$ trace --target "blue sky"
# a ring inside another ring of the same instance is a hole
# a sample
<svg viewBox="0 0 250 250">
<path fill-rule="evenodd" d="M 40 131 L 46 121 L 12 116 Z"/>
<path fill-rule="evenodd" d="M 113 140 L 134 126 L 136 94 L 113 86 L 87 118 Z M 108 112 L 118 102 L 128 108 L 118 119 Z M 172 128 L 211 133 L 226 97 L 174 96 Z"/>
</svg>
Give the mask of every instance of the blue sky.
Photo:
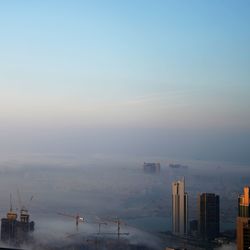
<svg viewBox="0 0 250 250">
<path fill-rule="evenodd" d="M 225 0 L 213 1 L 137 1 L 6 1 L 0 2 L 0 29 L 1 33 L 0 46 L 1 59 L 0 64 L 0 121 L 2 127 L 23 128 L 62 128 L 67 125 L 73 128 L 114 128 L 175 129 L 216 131 L 221 130 L 250 131 L 250 117 L 249 113 L 250 103 L 250 2 Z"/>
</svg>

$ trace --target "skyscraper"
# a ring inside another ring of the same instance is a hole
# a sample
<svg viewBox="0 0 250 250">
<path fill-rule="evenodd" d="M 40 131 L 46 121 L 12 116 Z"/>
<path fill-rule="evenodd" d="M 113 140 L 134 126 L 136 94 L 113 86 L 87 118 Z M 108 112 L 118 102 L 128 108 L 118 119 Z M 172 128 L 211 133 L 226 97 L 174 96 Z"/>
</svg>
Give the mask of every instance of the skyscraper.
<svg viewBox="0 0 250 250">
<path fill-rule="evenodd" d="M 244 187 L 244 193 L 238 197 L 238 208 L 237 227 L 237 249 L 240 250 L 250 249 L 250 188 L 248 187 Z"/>
<path fill-rule="evenodd" d="M 250 218 L 244 217 L 237 217 L 237 250 L 245 250 L 245 249 L 249 250 L 250 248 Z"/>
<path fill-rule="evenodd" d="M 180 235 L 182 235 L 187 234 L 188 226 L 188 196 L 186 192 L 185 191 L 185 180 L 184 178 L 181 180 L 179 180 L 172 183 L 172 230 L 173 234 Z"/>
<path fill-rule="evenodd" d="M 250 217 L 250 188 L 248 187 L 244 187 L 244 194 L 240 195 L 238 199 L 238 216 L 241 217 Z"/>
<path fill-rule="evenodd" d="M 215 238 L 219 236 L 220 230 L 220 217 L 219 200 L 219 196 L 212 193 L 204 193 L 198 196 L 198 214 L 199 212 L 198 221 L 198 228 L 200 236 L 204 239 L 210 240 Z"/>
</svg>

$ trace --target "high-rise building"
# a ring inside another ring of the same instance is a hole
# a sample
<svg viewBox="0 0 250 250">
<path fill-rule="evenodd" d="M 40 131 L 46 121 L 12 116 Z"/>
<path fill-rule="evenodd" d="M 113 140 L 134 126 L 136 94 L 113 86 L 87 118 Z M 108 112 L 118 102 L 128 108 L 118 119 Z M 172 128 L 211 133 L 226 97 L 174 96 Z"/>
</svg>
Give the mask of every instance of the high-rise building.
<svg viewBox="0 0 250 250">
<path fill-rule="evenodd" d="M 215 238 L 219 236 L 220 230 L 220 215 L 219 200 L 219 196 L 212 193 L 203 193 L 198 196 L 198 214 L 199 212 L 198 221 L 198 225 L 199 235 L 204 239 L 210 240 Z"/>
<path fill-rule="evenodd" d="M 173 234 L 179 235 L 183 235 L 187 234 L 188 230 L 188 196 L 186 192 L 185 191 L 185 180 L 184 178 L 181 180 L 179 180 L 172 183 L 172 230 Z"/>
<path fill-rule="evenodd" d="M 237 227 L 237 249 L 240 250 L 250 249 L 250 187 L 244 187 L 244 193 L 238 197 L 238 208 Z"/>
<path fill-rule="evenodd" d="M 238 199 L 238 216 L 241 217 L 250 217 L 250 188 L 248 187 L 244 187 L 244 194 L 240 195 Z"/>
<path fill-rule="evenodd" d="M 250 248 L 250 218 L 244 217 L 238 217 L 237 220 L 237 249 L 240 250 L 249 250 Z"/>
</svg>

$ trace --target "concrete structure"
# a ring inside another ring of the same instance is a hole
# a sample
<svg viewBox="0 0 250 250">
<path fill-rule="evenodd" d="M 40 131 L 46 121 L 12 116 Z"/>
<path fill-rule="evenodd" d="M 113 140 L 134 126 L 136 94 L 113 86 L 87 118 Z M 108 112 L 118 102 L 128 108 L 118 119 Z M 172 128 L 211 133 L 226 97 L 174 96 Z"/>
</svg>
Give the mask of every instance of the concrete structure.
<svg viewBox="0 0 250 250">
<path fill-rule="evenodd" d="M 219 236 L 220 230 L 220 213 L 219 196 L 212 193 L 203 193 L 198 196 L 198 227 L 199 235 L 204 239 L 211 240 Z"/>
<path fill-rule="evenodd" d="M 244 187 L 244 193 L 238 197 L 238 208 L 237 227 L 237 250 L 241 250 L 250 249 L 250 200 L 250 188 L 248 187 Z"/>
<path fill-rule="evenodd" d="M 183 235 L 187 234 L 188 230 L 188 196 L 186 192 L 185 191 L 185 179 L 183 178 L 182 180 L 176 181 L 172 183 L 172 233 L 176 235 Z"/>
</svg>

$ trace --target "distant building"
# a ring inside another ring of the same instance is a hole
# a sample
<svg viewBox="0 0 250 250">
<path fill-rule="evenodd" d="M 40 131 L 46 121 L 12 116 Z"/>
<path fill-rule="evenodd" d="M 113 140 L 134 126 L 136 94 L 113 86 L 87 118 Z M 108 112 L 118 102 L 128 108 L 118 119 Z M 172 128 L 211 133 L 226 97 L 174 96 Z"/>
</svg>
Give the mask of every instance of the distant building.
<svg viewBox="0 0 250 250">
<path fill-rule="evenodd" d="M 156 173 L 160 172 L 160 163 L 145 163 L 144 161 L 143 168 L 144 172 L 149 173 Z"/>
<path fill-rule="evenodd" d="M 250 249 L 250 212 L 249 214 L 250 208 L 250 188 L 248 187 L 244 187 L 244 193 L 238 197 L 238 208 L 237 227 L 237 250 L 241 250 Z"/>
<path fill-rule="evenodd" d="M 198 196 L 198 214 L 199 212 L 198 221 L 198 225 L 199 235 L 204 239 L 211 240 L 219 236 L 220 230 L 220 211 L 219 196 L 212 193 L 204 193 Z"/>
<path fill-rule="evenodd" d="M 188 169 L 188 166 L 183 165 L 179 164 L 169 164 L 169 168 L 176 169 Z"/>
<path fill-rule="evenodd" d="M 172 183 L 172 233 L 176 235 L 183 235 L 187 234 L 188 230 L 188 196 L 186 192 L 185 191 L 185 179 L 183 178 L 182 180 L 176 181 Z"/>
</svg>

